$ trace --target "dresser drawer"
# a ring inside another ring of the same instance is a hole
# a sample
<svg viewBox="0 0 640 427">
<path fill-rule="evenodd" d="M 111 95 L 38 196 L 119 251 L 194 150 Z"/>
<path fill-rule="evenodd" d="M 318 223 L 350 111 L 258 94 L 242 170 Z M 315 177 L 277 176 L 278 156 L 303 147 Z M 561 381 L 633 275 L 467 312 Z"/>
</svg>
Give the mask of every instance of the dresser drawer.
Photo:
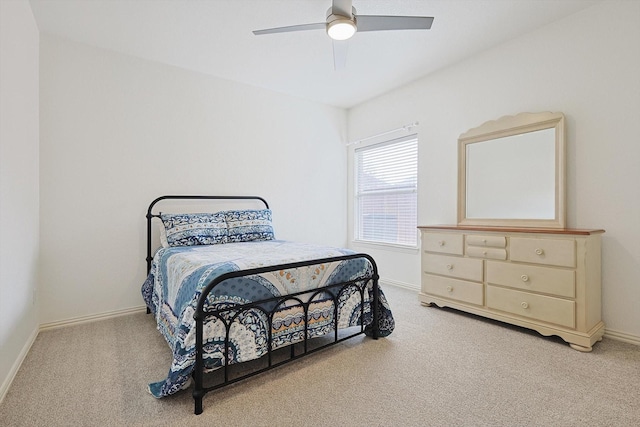
<svg viewBox="0 0 640 427">
<path fill-rule="evenodd" d="M 543 267 L 503 262 L 488 261 L 486 273 L 488 283 L 511 287 L 524 290 L 550 294 L 570 298 L 575 298 L 575 271 L 548 267 Z"/>
<path fill-rule="evenodd" d="M 423 253 L 422 263 L 424 272 L 429 273 L 443 275 L 457 278 L 482 282 L 483 278 L 483 261 L 478 259 L 474 259 L 451 256 Z"/>
<path fill-rule="evenodd" d="M 466 242 L 468 246 L 492 247 L 499 248 L 506 248 L 506 238 L 503 236 L 492 236 L 470 235 L 466 235 Z"/>
<path fill-rule="evenodd" d="M 506 260 L 507 258 L 507 253 L 505 249 L 484 247 L 468 246 L 466 249 L 466 254 L 470 257 L 491 259 Z"/>
<path fill-rule="evenodd" d="M 488 285 L 487 288 L 487 307 L 492 309 L 567 327 L 571 328 L 575 328 L 575 302 L 558 298 L 530 293 Z"/>
<path fill-rule="evenodd" d="M 515 261 L 570 267 L 575 267 L 576 261 L 575 246 L 575 241 L 571 239 L 541 239 L 513 237 L 510 240 L 510 260 Z"/>
<path fill-rule="evenodd" d="M 470 282 L 422 273 L 422 292 L 430 294 L 476 305 L 483 306 L 483 285 L 479 283 Z"/>
<path fill-rule="evenodd" d="M 463 234 L 453 233 L 424 233 L 422 237 L 422 247 L 423 251 L 435 252 L 462 255 L 463 253 Z"/>
</svg>

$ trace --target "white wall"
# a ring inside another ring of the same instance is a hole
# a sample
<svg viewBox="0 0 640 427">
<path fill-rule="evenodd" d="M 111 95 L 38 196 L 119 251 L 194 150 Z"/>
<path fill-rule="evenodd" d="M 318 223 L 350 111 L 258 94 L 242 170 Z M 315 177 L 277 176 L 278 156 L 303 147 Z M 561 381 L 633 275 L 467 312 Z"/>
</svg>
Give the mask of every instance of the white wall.
<svg viewBox="0 0 640 427">
<path fill-rule="evenodd" d="M 145 274 L 145 215 L 148 204 L 156 197 L 165 194 L 255 194 L 265 197 L 273 210 L 276 238 L 346 246 L 346 151 L 344 147 L 346 111 L 260 89 L 43 35 L 41 39 L 41 190 L 42 300 L 41 321 L 47 323 L 143 305 L 140 290 Z"/>
<path fill-rule="evenodd" d="M 38 172 L 38 116 L 38 30 L 28 2 L 24 1 L 0 1 L 0 260 L 0 401 L 4 395 L 13 376 L 36 334 L 39 322 L 36 302 L 39 229 Z"/>
<path fill-rule="evenodd" d="M 557 111 L 565 113 L 568 123 L 568 226 L 574 228 L 603 228 L 607 231 L 603 238 L 603 317 L 608 331 L 640 339 L 640 287 L 637 279 L 640 275 L 640 147 L 638 141 L 640 130 L 640 2 L 622 1 L 607 1 L 447 68 L 350 110 L 348 117 L 349 140 L 354 140 L 419 120 L 419 225 L 456 224 L 457 162 L 457 139 L 460 134 L 489 120 L 522 112 Z M 373 248 L 356 248 L 368 250 L 382 264 L 381 277 L 418 286 L 420 281 L 420 261 L 418 253 L 401 255 Z"/>
</svg>

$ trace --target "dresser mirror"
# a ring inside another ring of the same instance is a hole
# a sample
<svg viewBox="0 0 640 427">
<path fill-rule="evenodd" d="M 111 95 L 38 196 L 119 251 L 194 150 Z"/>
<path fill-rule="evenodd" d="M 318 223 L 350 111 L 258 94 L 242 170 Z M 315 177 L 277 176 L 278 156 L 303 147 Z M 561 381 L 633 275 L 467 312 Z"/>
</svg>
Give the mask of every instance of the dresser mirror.
<svg viewBox="0 0 640 427">
<path fill-rule="evenodd" d="M 459 139 L 458 225 L 523 227 L 540 228 L 564 228 L 566 215 L 565 208 L 565 119 L 563 113 L 524 113 L 487 122 L 462 134 Z"/>
</svg>

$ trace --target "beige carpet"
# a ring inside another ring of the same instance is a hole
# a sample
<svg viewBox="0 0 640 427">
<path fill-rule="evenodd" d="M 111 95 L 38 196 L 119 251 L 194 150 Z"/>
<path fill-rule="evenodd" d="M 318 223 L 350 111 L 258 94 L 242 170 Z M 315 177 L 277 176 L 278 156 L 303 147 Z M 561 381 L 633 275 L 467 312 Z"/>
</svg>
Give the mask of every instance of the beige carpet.
<svg viewBox="0 0 640 427">
<path fill-rule="evenodd" d="M 576 352 L 561 340 L 446 309 L 420 306 L 415 292 L 393 287 L 384 288 L 396 318 L 396 331 L 386 339 L 357 338 L 204 397 L 204 414 L 195 417 L 190 390 L 158 401 L 146 392 L 147 383 L 165 378 L 171 359 L 170 350 L 158 332 L 151 316 L 138 314 L 43 332 L 38 336 L 0 408 L 0 426 L 390 426 L 640 426 L 640 347 L 604 338 L 591 353 Z"/>
</svg>

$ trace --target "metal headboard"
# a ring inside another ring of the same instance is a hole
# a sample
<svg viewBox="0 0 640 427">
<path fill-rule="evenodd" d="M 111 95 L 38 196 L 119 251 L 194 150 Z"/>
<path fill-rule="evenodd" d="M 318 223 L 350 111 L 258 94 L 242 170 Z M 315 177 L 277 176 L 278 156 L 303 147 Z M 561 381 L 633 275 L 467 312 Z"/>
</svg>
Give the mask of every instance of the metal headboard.
<svg viewBox="0 0 640 427">
<path fill-rule="evenodd" d="M 151 228 L 151 223 L 153 218 L 159 218 L 160 214 L 152 214 L 153 207 L 159 202 L 163 200 L 258 200 L 262 202 L 268 210 L 269 206 L 264 198 L 257 196 L 219 196 L 197 195 L 165 195 L 159 197 L 152 201 L 148 208 L 146 216 L 147 222 L 147 255 L 146 259 L 147 265 L 147 275 L 151 268 L 152 259 L 151 250 L 151 237 L 152 233 Z"/>
</svg>

